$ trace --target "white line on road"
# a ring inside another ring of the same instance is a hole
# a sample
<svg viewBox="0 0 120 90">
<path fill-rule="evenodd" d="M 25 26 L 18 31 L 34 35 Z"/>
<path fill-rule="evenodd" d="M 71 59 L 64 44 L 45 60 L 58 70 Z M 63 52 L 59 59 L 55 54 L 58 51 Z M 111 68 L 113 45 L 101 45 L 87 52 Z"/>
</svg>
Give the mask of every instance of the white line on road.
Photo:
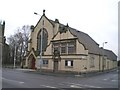
<svg viewBox="0 0 120 90">
<path fill-rule="evenodd" d="M 2 79 L 7 81 L 14 82 L 22 84 L 25 82 L 13 80 L 7 79 L 2 77 Z"/>
<path fill-rule="evenodd" d="M 56 87 L 44 85 L 39 85 L 47 88 L 58 88 Z"/>
<path fill-rule="evenodd" d="M 110 80 L 114 82 L 118 80 Z"/>
<path fill-rule="evenodd" d="M 109 79 L 102 79 L 106 81 L 107 80 Z"/>
<path fill-rule="evenodd" d="M 23 84 L 25 82 L 20 82 L 18 83 Z"/>
<path fill-rule="evenodd" d="M 85 85 L 73 83 L 70 83 L 66 82 L 66 84 L 70 84 L 76 86 L 84 87 L 95 88 L 103 88 L 101 87 L 89 85 Z"/>
<path fill-rule="evenodd" d="M 70 85 L 70 87 L 75 88 L 82 88 L 82 87 L 74 85 Z"/>
<path fill-rule="evenodd" d="M 15 70 L 24 71 L 35 71 L 37 70 L 29 69 L 17 69 Z"/>
</svg>

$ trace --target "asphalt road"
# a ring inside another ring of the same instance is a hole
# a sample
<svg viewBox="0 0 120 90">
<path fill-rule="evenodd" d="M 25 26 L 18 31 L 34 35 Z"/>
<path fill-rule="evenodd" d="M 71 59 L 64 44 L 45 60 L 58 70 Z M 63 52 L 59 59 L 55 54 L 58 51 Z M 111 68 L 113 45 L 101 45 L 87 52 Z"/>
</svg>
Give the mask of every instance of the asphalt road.
<svg viewBox="0 0 120 90">
<path fill-rule="evenodd" d="M 118 88 L 118 72 L 116 70 L 112 72 L 107 73 L 94 76 L 90 77 L 74 77 L 56 76 L 42 75 L 38 73 L 33 73 L 35 72 L 31 73 L 25 72 L 21 70 L 9 69 L 3 69 L 2 72 L 2 88 Z"/>
</svg>

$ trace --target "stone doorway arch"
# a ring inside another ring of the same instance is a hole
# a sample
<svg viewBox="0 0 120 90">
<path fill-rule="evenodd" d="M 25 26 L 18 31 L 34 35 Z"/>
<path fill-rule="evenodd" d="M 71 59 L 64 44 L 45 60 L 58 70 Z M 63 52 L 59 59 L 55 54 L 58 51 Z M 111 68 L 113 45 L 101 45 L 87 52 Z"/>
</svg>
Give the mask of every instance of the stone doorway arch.
<svg viewBox="0 0 120 90">
<path fill-rule="evenodd" d="M 28 59 L 28 68 L 31 69 L 36 69 L 35 64 L 36 60 L 33 54 L 31 54 Z"/>
</svg>

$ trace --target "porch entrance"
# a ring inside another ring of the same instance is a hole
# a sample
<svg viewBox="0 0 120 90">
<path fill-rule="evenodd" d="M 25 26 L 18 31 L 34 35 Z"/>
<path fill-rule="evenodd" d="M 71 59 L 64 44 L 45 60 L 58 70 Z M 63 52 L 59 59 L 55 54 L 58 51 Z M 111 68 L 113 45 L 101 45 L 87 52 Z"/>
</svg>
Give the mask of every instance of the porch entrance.
<svg viewBox="0 0 120 90">
<path fill-rule="evenodd" d="M 32 64 L 31 68 L 34 69 L 35 69 L 35 58 L 33 56 L 32 60 Z"/>
<path fill-rule="evenodd" d="M 36 69 L 35 64 L 35 59 L 33 55 L 31 54 L 28 60 L 29 60 L 28 63 L 28 68 L 31 69 Z"/>
<path fill-rule="evenodd" d="M 61 61 L 60 52 L 58 50 L 54 50 L 53 57 L 53 63 L 54 61 L 53 68 L 53 72 L 57 72 L 58 71 L 59 63 L 60 59 Z"/>
<path fill-rule="evenodd" d="M 53 72 L 57 72 L 58 70 L 58 64 L 59 66 L 58 61 L 59 60 L 54 60 L 54 65 Z"/>
</svg>

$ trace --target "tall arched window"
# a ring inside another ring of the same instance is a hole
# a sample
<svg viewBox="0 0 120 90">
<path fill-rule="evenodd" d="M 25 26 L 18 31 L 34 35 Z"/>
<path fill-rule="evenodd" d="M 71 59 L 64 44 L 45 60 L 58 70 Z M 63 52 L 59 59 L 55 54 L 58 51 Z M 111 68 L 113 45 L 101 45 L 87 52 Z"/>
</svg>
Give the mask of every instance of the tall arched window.
<svg viewBox="0 0 120 90">
<path fill-rule="evenodd" d="M 42 52 L 46 51 L 47 46 L 48 42 L 48 33 L 46 29 L 44 28 L 40 29 L 40 30 L 37 36 L 37 50 L 39 53 L 40 55 L 41 49 L 41 34 L 42 36 Z"/>
</svg>

